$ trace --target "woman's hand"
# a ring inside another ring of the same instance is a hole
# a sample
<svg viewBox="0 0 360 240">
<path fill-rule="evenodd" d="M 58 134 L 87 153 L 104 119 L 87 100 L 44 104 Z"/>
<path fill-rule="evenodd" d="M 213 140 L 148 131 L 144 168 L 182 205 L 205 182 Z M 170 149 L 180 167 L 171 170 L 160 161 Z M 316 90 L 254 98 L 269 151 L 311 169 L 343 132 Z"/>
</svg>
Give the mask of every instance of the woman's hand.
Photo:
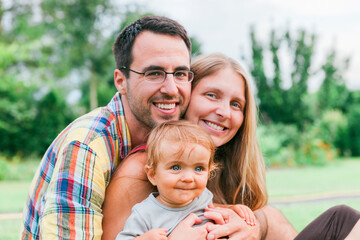
<svg viewBox="0 0 360 240">
<path fill-rule="evenodd" d="M 186 239 L 197 240 L 206 240 L 207 234 L 207 227 L 213 223 L 207 223 L 203 225 L 193 227 L 193 225 L 201 223 L 204 220 L 200 218 L 196 215 L 197 214 L 191 213 L 185 219 L 180 222 L 177 226 L 171 233 L 168 238 L 170 240 L 182 240 Z"/>
<path fill-rule="evenodd" d="M 261 238 L 260 233 L 259 224 L 252 226 L 248 225 L 234 210 L 227 208 L 218 207 L 214 208 L 210 207 L 210 208 L 206 209 L 204 215 L 205 217 L 214 221 L 216 223 L 213 225 L 207 225 L 207 232 L 208 230 L 207 240 L 213 240 L 218 239 L 222 237 L 228 237 L 228 239 L 237 240 L 256 240 Z"/>
</svg>

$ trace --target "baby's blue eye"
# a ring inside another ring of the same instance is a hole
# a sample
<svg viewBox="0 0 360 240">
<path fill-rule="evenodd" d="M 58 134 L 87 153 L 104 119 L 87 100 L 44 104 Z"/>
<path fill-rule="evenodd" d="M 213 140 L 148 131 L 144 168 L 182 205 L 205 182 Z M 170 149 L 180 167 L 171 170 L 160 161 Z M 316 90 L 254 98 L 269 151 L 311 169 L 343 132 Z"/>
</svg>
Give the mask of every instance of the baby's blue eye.
<svg viewBox="0 0 360 240">
<path fill-rule="evenodd" d="M 199 172 L 203 171 L 203 167 L 197 166 L 199 167 L 195 167 L 195 171 L 198 172 Z"/>
<path fill-rule="evenodd" d="M 171 167 L 171 169 L 176 171 L 180 170 L 180 166 L 179 165 L 175 165 Z"/>
<path fill-rule="evenodd" d="M 216 97 L 214 93 L 207 93 L 206 95 L 211 98 L 215 98 Z"/>
</svg>

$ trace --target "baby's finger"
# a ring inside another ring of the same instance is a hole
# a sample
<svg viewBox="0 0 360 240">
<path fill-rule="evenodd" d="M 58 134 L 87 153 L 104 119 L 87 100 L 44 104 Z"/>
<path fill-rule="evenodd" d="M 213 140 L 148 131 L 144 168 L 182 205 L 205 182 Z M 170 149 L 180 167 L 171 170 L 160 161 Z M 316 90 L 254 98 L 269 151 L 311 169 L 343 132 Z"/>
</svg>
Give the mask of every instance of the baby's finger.
<svg viewBox="0 0 360 240">
<path fill-rule="evenodd" d="M 222 225 L 226 223 L 224 217 L 223 219 L 223 215 L 218 212 L 212 211 L 205 211 L 204 213 L 204 217 L 208 219 L 212 220 L 217 224 L 218 224 Z"/>
</svg>

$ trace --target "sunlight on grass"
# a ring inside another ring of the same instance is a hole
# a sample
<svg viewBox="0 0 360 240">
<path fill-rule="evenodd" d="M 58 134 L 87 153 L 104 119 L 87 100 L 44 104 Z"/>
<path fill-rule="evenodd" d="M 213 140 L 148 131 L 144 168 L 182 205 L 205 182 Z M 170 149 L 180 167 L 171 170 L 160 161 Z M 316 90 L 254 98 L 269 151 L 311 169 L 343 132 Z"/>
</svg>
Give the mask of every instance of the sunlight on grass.
<svg viewBox="0 0 360 240">
<path fill-rule="evenodd" d="M 351 207 L 360 211 L 360 198 L 353 200 L 325 201 L 310 203 L 300 203 L 285 205 L 272 205 L 282 211 L 289 221 L 294 227 L 297 231 L 301 231 L 304 227 L 326 210 L 336 205 L 345 204 Z"/>
<path fill-rule="evenodd" d="M 288 219 L 294 226 L 297 231 L 301 231 L 305 226 L 330 207 L 341 204 L 346 204 L 360 211 L 360 198 L 352 199 L 329 200 L 315 201 L 307 203 L 292 203 L 288 204 L 275 200 L 293 198 L 322 193 L 336 193 L 351 192 L 355 191 L 360 192 L 360 177 L 359 173 L 360 167 L 360 159 L 355 160 L 341 160 L 334 162 L 322 167 L 309 166 L 300 168 L 289 168 L 267 169 L 267 184 L 270 200 L 270 204 L 273 203 L 273 206 L 281 210 Z M 30 185 L 30 180 L 28 181 L 0 181 L 0 196 L 7 196 L 5 197 L 0 197 L 0 212 L 21 212 L 25 202 L 28 189 Z M 0 220 L 0 239 L 18 239 L 21 223 L 20 219 L 12 220 Z"/>
<path fill-rule="evenodd" d="M 267 174 L 267 185 L 270 199 L 283 196 L 291 196 L 313 194 L 318 194 L 324 192 L 338 192 L 359 191 L 360 181 L 360 177 L 359 173 L 360 167 L 360 161 L 350 160 L 340 160 L 324 166 L 320 167 L 309 166 L 301 168 L 268 169 Z"/>
<path fill-rule="evenodd" d="M 18 240 L 20 235 L 21 223 L 21 219 L 17 219 L 13 220 L 0 220 L 0 239 L 3 240 Z"/>
<path fill-rule="evenodd" d="M 0 195 L 5 197 L 0 197 L 0 212 L 21 212 L 23 208 L 26 198 L 29 186 L 30 186 L 30 182 L 9 182 L 5 181 L 7 182 L 0 182 Z"/>
</svg>

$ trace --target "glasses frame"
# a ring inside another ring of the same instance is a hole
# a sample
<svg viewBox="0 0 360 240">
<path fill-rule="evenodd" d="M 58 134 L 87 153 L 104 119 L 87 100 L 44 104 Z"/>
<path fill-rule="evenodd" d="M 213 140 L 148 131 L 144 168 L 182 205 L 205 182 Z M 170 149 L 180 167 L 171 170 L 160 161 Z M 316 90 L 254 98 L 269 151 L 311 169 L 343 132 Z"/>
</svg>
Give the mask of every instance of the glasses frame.
<svg viewBox="0 0 360 240">
<path fill-rule="evenodd" d="M 150 70 L 143 72 L 138 72 L 129 68 L 125 66 L 122 66 L 121 69 L 125 69 L 135 73 L 143 75 L 145 77 L 146 73 L 149 72 L 157 71 L 162 72 L 165 74 L 163 80 L 158 82 L 145 79 L 146 81 L 156 83 L 160 83 L 164 82 L 168 74 L 172 74 L 175 81 L 176 82 L 181 84 L 186 83 L 191 83 L 193 80 L 196 73 L 190 70 L 180 70 L 173 72 L 167 72 L 163 70 L 158 69 Z M 178 81 L 176 76 L 174 75 L 178 72 L 182 72 L 180 71 L 185 71 L 189 73 L 192 73 L 192 79 L 185 82 L 181 81 Z"/>
</svg>

